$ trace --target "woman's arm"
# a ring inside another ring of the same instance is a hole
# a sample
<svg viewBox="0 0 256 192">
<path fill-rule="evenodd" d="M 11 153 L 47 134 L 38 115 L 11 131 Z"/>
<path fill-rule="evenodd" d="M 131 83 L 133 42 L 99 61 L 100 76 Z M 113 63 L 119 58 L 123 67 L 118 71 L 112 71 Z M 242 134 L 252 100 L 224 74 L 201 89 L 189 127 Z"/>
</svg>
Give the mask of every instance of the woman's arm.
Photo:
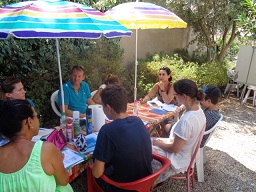
<svg viewBox="0 0 256 192">
<path fill-rule="evenodd" d="M 101 88 L 98 89 L 98 90 L 92 98 L 93 101 L 97 104 L 102 104 L 101 100 L 100 97 L 101 99 L 100 95 L 103 89 Z"/>
<path fill-rule="evenodd" d="M 144 104 L 148 101 L 153 97 L 155 96 L 158 90 L 158 83 L 156 83 L 152 88 L 148 94 L 143 98 L 140 99 L 140 103 L 143 104 Z"/>
<path fill-rule="evenodd" d="M 174 98 L 173 92 L 174 92 L 172 84 L 171 85 L 169 89 L 170 90 L 166 90 L 159 88 L 164 91 L 161 91 L 161 95 L 164 102 L 164 103 L 168 104 L 171 103 L 171 102 Z M 168 91 L 168 95 L 167 93 Z"/>
<path fill-rule="evenodd" d="M 186 142 L 186 141 L 182 139 L 176 135 L 175 135 L 173 143 L 166 143 L 165 141 L 156 139 L 153 141 L 153 145 L 157 146 L 166 151 L 170 153 L 178 153 L 184 146 Z"/>
<path fill-rule="evenodd" d="M 43 144 L 41 158 L 42 166 L 46 174 L 55 176 L 54 177 L 57 185 L 59 185 L 64 186 L 68 184 L 69 176 L 69 175 L 63 164 L 64 154 L 62 154 L 60 150 L 53 144 L 49 142 L 44 142 Z"/>
</svg>

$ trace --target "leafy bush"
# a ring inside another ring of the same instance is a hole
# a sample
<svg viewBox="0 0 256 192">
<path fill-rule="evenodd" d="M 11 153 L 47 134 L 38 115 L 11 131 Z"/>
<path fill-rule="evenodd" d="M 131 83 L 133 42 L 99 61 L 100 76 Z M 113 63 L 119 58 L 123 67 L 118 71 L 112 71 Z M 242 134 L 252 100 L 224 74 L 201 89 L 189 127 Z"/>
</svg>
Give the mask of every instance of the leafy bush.
<svg viewBox="0 0 256 192">
<path fill-rule="evenodd" d="M 34 39 L 26 40 L 10 38 L 10 39 L 0 41 L 0 77 L 11 76 L 15 76 L 21 79 L 27 91 L 27 96 L 35 103 L 37 112 L 42 115 L 41 127 L 50 127 L 59 124 L 59 119 L 54 113 L 50 104 L 50 98 L 52 93 L 60 87 L 59 78 L 59 74 L 57 62 L 55 40 L 51 39 Z M 96 90 L 108 74 L 115 74 L 119 76 L 122 83 L 127 90 L 128 94 L 129 102 L 133 102 L 134 86 L 134 62 L 125 67 L 121 67 L 123 50 L 119 44 L 119 39 L 110 39 L 102 38 L 98 40 L 70 39 L 63 39 L 59 40 L 60 54 L 60 59 L 63 84 L 70 78 L 70 69 L 75 65 L 81 65 L 85 67 L 86 71 L 86 77 L 85 81 L 89 84 L 91 91 Z M 179 79 L 186 78 L 194 80 L 201 86 L 208 84 L 213 84 L 219 86 L 223 85 L 227 82 L 226 67 L 226 63 L 206 63 L 198 66 L 198 63 L 186 62 L 176 54 L 172 55 L 161 52 L 155 55 L 147 54 L 146 58 L 138 61 L 138 72 L 137 83 L 138 93 L 137 98 L 144 97 L 147 93 L 158 80 L 158 71 L 160 67 L 166 66 L 170 68 L 172 72 L 173 82 Z"/>
<path fill-rule="evenodd" d="M 59 118 L 56 116 L 51 108 L 50 101 L 51 94 L 60 87 L 59 74 L 57 62 L 55 39 L 34 39 L 26 40 L 11 38 L 9 39 L 0 41 L 0 72 L 0 77 L 15 76 L 21 79 L 27 92 L 27 97 L 31 99 L 35 103 L 37 112 L 42 115 L 41 124 L 42 127 L 50 127 L 59 124 Z M 98 40 L 72 39 L 63 39 L 59 40 L 60 54 L 60 59 L 63 84 L 70 78 L 70 69 L 75 65 L 81 65 L 85 67 L 86 71 L 86 78 L 91 90 L 97 89 L 104 79 L 109 73 L 118 74 L 125 70 L 119 65 L 122 61 L 122 55 L 123 51 L 119 45 L 119 39 L 110 39 L 102 38 Z M 121 78 L 125 81 L 124 77 Z"/>
<path fill-rule="evenodd" d="M 175 55 L 169 54 L 165 54 L 161 53 L 161 54 L 150 55 L 148 54 L 146 58 L 139 61 L 138 70 L 138 92 L 137 97 L 140 98 L 146 95 L 152 87 L 158 80 L 158 72 L 161 67 L 165 66 L 170 68 L 172 72 L 172 83 L 180 79 L 186 78 L 191 79 L 197 83 L 199 87 L 201 87 L 210 84 L 215 85 L 221 87 L 227 83 L 228 79 L 226 72 L 227 72 L 227 67 L 225 63 L 217 63 L 219 62 L 211 63 L 203 63 L 201 66 L 197 63 L 190 62 L 186 62 L 180 57 L 176 53 Z"/>
</svg>

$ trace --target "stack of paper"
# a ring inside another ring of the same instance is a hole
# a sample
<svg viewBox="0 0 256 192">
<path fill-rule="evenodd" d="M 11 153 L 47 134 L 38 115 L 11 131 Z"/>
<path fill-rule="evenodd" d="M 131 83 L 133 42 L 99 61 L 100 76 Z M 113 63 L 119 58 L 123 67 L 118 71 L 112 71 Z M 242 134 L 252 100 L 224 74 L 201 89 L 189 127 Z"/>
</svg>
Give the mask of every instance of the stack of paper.
<svg viewBox="0 0 256 192">
<path fill-rule="evenodd" d="M 86 136 L 86 140 L 87 148 L 85 152 L 84 153 L 84 154 L 91 153 L 94 151 L 95 147 L 98 134 L 98 132 L 95 132 Z"/>
<path fill-rule="evenodd" d="M 65 168 L 67 169 L 79 163 L 84 161 L 85 158 L 84 155 L 83 155 L 79 153 L 77 153 L 67 148 L 64 148 L 62 151 L 62 152 L 64 155 L 63 163 Z"/>
<path fill-rule="evenodd" d="M 178 106 L 177 106 L 173 104 L 163 104 L 161 107 L 161 109 L 168 111 L 175 111 Z"/>
</svg>

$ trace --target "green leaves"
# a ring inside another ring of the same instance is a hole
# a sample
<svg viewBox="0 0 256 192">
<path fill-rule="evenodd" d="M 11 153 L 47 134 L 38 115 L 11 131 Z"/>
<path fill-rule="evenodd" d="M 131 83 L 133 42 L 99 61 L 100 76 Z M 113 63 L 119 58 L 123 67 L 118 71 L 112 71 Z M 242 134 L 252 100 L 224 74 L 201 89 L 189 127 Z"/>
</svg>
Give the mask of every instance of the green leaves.
<svg viewBox="0 0 256 192">
<path fill-rule="evenodd" d="M 54 39 L 28 39 L 24 40 L 20 39 L 11 38 L 9 39 L 0 41 L 0 77 L 11 76 L 15 76 L 21 79 L 27 92 L 27 97 L 31 99 L 35 103 L 37 112 L 43 115 L 42 126 L 50 127 L 59 123 L 57 117 L 53 112 L 50 105 L 50 97 L 52 93 L 60 87 L 59 74 L 57 62 L 56 47 L 56 43 Z M 64 84 L 70 77 L 70 69 L 75 65 L 81 65 L 85 67 L 86 71 L 86 80 L 89 84 L 91 90 L 98 89 L 98 86 L 101 85 L 106 76 L 111 73 L 119 76 L 123 69 L 120 64 L 122 63 L 122 55 L 123 51 L 120 47 L 118 43 L 120 39 L 110 39 L 102 38 L 98 40 L 74 39 L 60 39 L 60 58 L 63 81 Z M 125 81 L 124 77 L 120 78 Z"/>
<path fill-rule="evenodd" d="M 237 19 L 240 33 L 244 36 L 250 38 L 248 39 L 255 40 L 256 38 L 256 30 L 255 32 L 256 26 L 256 0 L 245 0 L 245 1 L 241 3 L 242 7 L 244 8 L 244 12 L 243 12 L 239 15 L 238 15 Z"/>
</svg>

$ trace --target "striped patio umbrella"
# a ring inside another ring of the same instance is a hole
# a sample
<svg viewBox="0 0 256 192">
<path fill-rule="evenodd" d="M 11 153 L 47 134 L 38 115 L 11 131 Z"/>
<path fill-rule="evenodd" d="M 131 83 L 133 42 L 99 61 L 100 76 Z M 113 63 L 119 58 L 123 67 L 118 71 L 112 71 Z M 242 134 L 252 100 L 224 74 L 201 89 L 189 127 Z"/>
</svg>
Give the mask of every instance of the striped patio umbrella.
<svg viewBox="0 0 256 192">
<path fill-rule="evenodd" d="M 125 26 L 130 29 L 136 29 L 136 36 L 135 59 L 135 75 L 134 96 L 134 100 L 136 100 L 137 94 L 137 64 L 138 66 L 137 57 L 137 45 L 138 33 L 138 29 L 154 29 L 177 28 L 187 28 L 187 23 L 185 22 L 174 13 L 160 6 L 151 3 L 141 2 L 135 1 L 137 2 L 131 2 L 120 4 L 107 11 L 106 15 L 110 16 Z"/>
<path fill-rule="evenodd" d="M 61 91 L 62 97 L 64 98 L 63 92 L 61 68 L 60 64 L 59 47 L 58 38 L 77 38 L 96 39 L 101 37 L 102 35 L 108 38 L 127 36 L 131 36 L 131 31 L 119 23 L 103 13 L 95 9 L 82 4 L 58 0 L 39 0 L 37 1 L 27 1 L 11 4 L 0 8 L 0 38 L 5 39 L 11 36 L 18 38 L 55 38 L 56 40 L 57 57 L 59 70 Z M 64 110 L 64 100 L 62 99 L 62 107 Z"/>
</svg>

